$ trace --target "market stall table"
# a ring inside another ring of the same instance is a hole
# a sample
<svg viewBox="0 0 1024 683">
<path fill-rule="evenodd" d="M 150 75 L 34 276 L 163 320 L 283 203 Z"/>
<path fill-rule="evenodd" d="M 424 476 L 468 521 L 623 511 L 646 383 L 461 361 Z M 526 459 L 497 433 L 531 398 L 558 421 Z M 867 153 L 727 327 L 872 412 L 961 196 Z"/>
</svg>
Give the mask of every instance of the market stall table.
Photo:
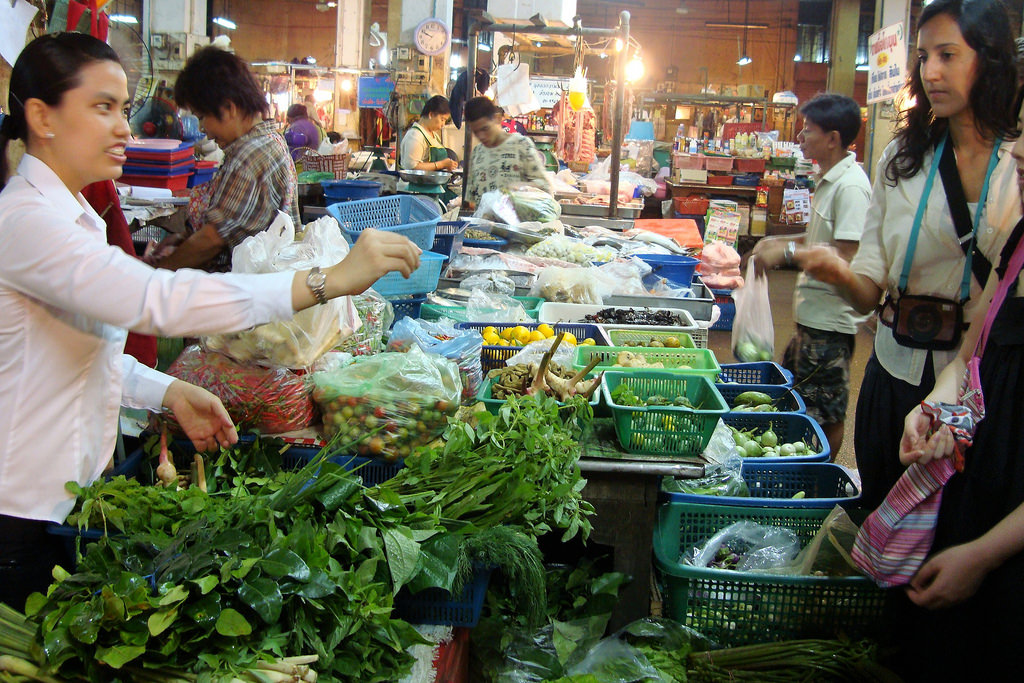
<svg viewBox="0 0 1024 683">
<path fill-rule="evenodd" d="M 704 464 L 691 457 L 646 456 L 626 452 L 620 448 L 612 421 L 608 419 L 595 419 L 593 436 L 582 443 L 581 471 L 588 482 L 582 496 L 595 507 L 590 543 L 612 548 L 613 570 L 632 576 L 632 581 L 621 589 L 618 602 L 609 623 L 610 630 L 614 631 L 633 621 L 650 615 L 650 580 L 652 568 L 652 546 L 661 477 L 698 478 L 704 475 Z"/>
</svg>

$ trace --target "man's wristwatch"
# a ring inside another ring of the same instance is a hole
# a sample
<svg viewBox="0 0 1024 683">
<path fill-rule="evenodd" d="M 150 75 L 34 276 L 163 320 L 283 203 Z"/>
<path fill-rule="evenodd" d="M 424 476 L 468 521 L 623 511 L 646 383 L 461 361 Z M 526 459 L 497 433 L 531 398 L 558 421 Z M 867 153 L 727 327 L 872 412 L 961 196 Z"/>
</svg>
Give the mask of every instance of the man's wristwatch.
<svg viewBox="0 0 1024 683">
<path fill-rule="evenodd" d="M 784 261 L 786 266 L 792 266 L 794 262 L 794 259 L 797 247 L 797 243 L 794 241 L 788 241 L 785 247 L 784 254 Z"/>
<path fill-rule="evenodd" d="M 307 276 L 306 283 L 316 300 L 320 304 L 325 304 L 329 301 L 326 295 L 326 285 L 327 275 L 318 267 L 313 267 Z"/>
</svg>

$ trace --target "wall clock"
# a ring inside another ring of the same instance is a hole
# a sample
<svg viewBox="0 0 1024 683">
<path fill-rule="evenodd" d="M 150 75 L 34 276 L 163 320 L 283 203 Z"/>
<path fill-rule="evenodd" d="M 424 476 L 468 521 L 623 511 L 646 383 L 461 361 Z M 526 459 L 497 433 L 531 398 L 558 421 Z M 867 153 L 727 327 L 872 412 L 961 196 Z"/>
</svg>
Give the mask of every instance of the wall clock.
<svg viewBox="0 0 1024 683">
<path fill-rule="evenodd" d="M 432 56 L 442 53 L 450 45 L 450 29 L 442 20 L 435 18 L 428 18 L 421 22 L 414 30 L 414 43 L 417 49 L 424 54 Z"/>
</svg>

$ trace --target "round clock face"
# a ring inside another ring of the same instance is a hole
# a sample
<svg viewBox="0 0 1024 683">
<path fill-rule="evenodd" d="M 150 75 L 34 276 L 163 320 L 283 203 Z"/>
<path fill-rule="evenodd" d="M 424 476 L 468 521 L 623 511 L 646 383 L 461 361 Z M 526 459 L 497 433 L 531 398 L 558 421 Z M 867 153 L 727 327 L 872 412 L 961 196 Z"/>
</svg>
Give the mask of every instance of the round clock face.
<svg viewBox="0 0 1024 683">
<path fill-rule="evenodd" d="M 427 55 L 436 55 L 442 52 L 448 47 L 450 40 L 450 33 L 446 24 L 441 20 L 434 18 L 428 18 L 419 24 L 414 31 L 414 43 L 418 50 Z"/>
</svg>

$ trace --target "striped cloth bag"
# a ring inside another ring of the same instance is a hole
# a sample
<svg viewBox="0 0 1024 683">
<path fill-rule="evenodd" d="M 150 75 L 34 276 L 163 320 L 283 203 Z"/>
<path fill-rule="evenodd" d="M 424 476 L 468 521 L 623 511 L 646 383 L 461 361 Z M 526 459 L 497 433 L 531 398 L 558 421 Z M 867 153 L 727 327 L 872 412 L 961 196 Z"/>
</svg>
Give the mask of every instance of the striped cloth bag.
<svg viewBox="0 0 1024 683">
<path fill-rule="evenodd" d="M 883 588 L 907 584 L 927 557 L 933 541 L 943 488 L 956 470 L 951 458 L 940 458 L 922 465 L 917 463 L 910 465 L 894 486 L 880 506 L 866 519 L 857 536 L 851 555 L 857 566 Z"/>
</svg>

